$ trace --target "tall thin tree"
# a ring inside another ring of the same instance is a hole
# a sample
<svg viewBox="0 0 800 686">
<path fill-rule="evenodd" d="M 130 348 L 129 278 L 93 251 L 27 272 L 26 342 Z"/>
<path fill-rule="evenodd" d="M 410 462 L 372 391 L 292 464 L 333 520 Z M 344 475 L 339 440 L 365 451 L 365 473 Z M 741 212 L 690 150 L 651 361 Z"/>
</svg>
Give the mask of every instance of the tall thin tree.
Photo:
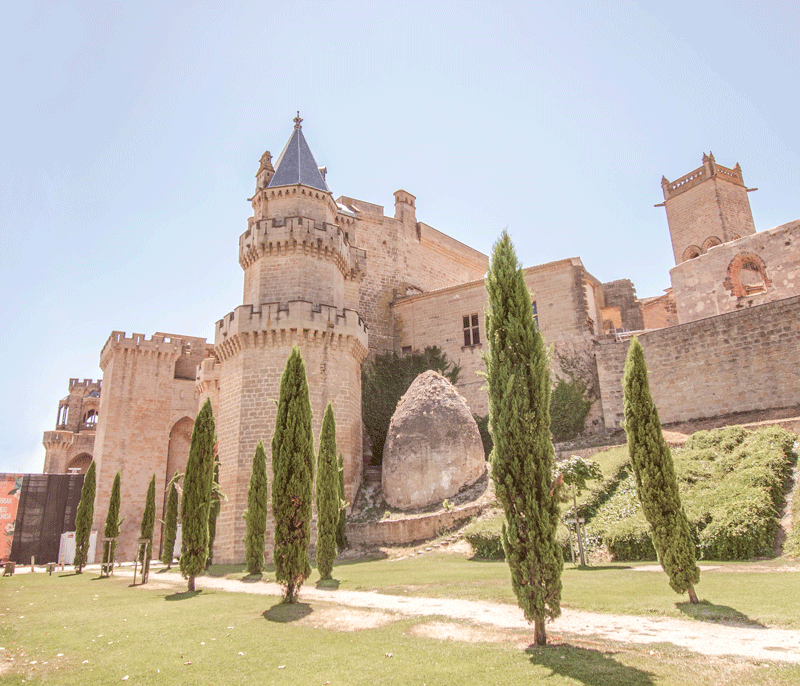
<svg viewBox="0 0 800 686">
<path fill-rule="evenodd" d="M 75 554 L 73 562 L 77 573 L 81 573 L 87 562 L 94 511 L 94 503 L 96 492 L 96 472 L 94 460 L 92 461 L 86 473 L 81 492 L 81 496 L 76 513 Z"/>
<path fill-rule="evenodd" d="M 217 521 L 221 508 L 221 504 L 223 496 L 219 488 L 219 463 L 216 452 L 217 447 L 215 444 L 215 457 L 214 476 L 212 486 L 212 498 L 209 513 L 209 553 L 206 565 L 207 568 L 213 564 L 213 547 L 216 535 L 216 527 Z"/>
<path fill-rule="evenodd" d="M 181 500 L 182 542 L 180 562 L 181 573 L 188 581 L 188 591 L 195 591 L 195 577 L 205 569 L 208 553 L 209 531 L 208 527 L 214 467 L 215 425 L 211 402 L 207 399 L 197 416 L 194 423 L 189 454 L 183 484 L 183 496 Z"/>
<path fill-rule="evenodd" d="M 331 579 L 333 564 L 337 555 L 337 533 L 340 509 L 339 482 L 334 414 L 332 405 L 329 401 L 326 408 L 321 429 L 317 465 L 316 492 L 317 526 L 316 563 L 321 580 Z"/>
<path fill-rule="evenodd" d="M 337 549 L 340 551 L 347 547 L 346 528 L 346 509 L 348 504 L 345 500 L 343 455 L 340 452 L 338 459 L 338 467 L 339 499 L 339 513 L 337 525 L 337 532 L 336 537 Z"/>
<path fill-rule="evenodd" d="M 245 556 L 248 574 L 254 575 L 262 572 L 265 565 L 265 536 L 267 520 L 268 491 L 266 457 L 264 445 L 260 440 L 256 447 L 248 489 L 247 508 L 244 515 L 246 521 Z"/>
<path fill-rule="evenodd" d="M 176 483 L 179 474 L 177 470 L 168 487 L 169 492 L 164 520 L 161 561 L 170 569 L 173 561 L 175 544 L 177 532 L 178 508 L 178 493 Z"/>
<path fill-rule="evenodd" d="M 550 435 L 549 399 L 550 391 L 549 359 L 541 335 L 534 323 L 530 294 L 525 283 L 511 240 L 505 230 L 494 247 L 487 279 L 488 304 L 486 323 L 489 351 L 485 356 L 491 423 L 494 446 L 492 454 L 492 472 L 497 496 L 506 514 L 501 536 L 511 572 L 512 587 L 527 620 L 535 622 L 535 644 L 546 645 L 545 619 L 560 615 L 562 555 L 556 540 L 556 529 L 559 517 L 558 485 L 553 479 L 554 452 Z"/>
<path fill-rule="evenodd" d="M 121 473 L 118 471 L 115 476 L 112 487 L 107 515 L 105 522 L 104 537 L 108 539 L 117 539 L 119 535 L 121 522 L 120 517 L 121 495 Z M 110 573 L 113 569 L 116 547 L 116 540 L 104 542 L 103 557 L 102 563 L 108 565 L 104 572 Z"/>
<path fill-rule="evenodd" d="M 273 558 L 276 570 L 276 580 L 284 586 L 283 603 L 295 603 L 300 586 L 312 571 L 308 554 L 312 510 L 313 466 L 314 460 L 311 405 L 304 362 L 299 348 L 294 346 L 288 358 L 281 380 L 274 436 L 272 440 L 272 461 L 273 471 L 272 504 L 275 523 Z"/>
<path fill-rule="evenodd" d="M 149 572 L 149 568 L 152 555 L 152 542 L 155 523 L 155 475 L 154 473 L 149 484 L 142 519 L 140 530 L 140 538 L 149 540 L 145 549 L 142 553 L 140 561 L 141 562 L 143 579 L 146 579 Z"/>
<path fill-rule="evenodd" d="M 699 603 L 693 586 L 699 581 L 700 572 L 696 562 L 696 554 L 686 515 L 681 503 L 672 457 L 662 431 L 657 409 L 650 393 L 643 348 L 637 338 L 633 336 L 627 355 L 624 372 L 624 427 L 627 437 L 628 449 L 635 475 L 638 496 L 645 516 L 651 528 L 651 538 L 662 567 L 668 576 L 670 585 L 677 594 L 688 593 L 691 603 Z"/>
</svg>

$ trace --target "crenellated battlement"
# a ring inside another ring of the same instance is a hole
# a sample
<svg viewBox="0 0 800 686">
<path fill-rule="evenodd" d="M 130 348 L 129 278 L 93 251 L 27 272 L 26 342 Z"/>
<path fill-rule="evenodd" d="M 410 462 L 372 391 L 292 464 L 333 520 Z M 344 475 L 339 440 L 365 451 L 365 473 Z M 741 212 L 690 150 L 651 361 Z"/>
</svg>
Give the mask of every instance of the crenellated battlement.
<svg viewBox="0 0 800 686">
<path fill-rule="evenodd" d="M 129 337 L 124 332 L 113 331 L 107 340 L 102 350 L 100 360 L 100 367 L 104 368 L 112 351 L 122 349 L 147 354 L 164 354 L 177 357 L 182 354 L 185 347 L 183 339 L 156 334 L 149 338 L 144 334 L 134 333 Z"/>
<path fill-rule="evenodd" d="M 665 201 L 694 187 L 706 180 L 717 176 L 741 186 L 745 185 L 743 179 L 742 170 L 738 162 L 733 169 L 717 164 L 711 152 L 709 155 L 703 155 L 703 166 L 671 182 L 662 176 L 662 188 Z"/>
<path fill-rule="evenodd" d="M 98 390 L 100 390 L 102 385 L 102 380 L 84 379 L 80 380 L 76 378 L 69 378 L 69 389 L 70 393 L 75 390 L 84 389 L 88 390 L 94 387 Z"/>
<path fill-rule="evenodd" d="M 347 309 L 339 310 L 332 306 L 318 305 L 305 301 L 290 301 L 286 303 L 265 303 L 260 306 L 242 305 L 217 322 L 215 329 L 215 344 L 217 352 L 223 360 L 232 353 L 227 344 L 235 340 L 261 336 L 265 345 L 269 338 L 286 332 L 294 332 L 315 337 L 324 337 L 333 342 L 343 338 L 353 338 L 366 352 L 367 346 L 367 327 L 365 322 L 356 311 Z"/>
<path fill-rule="evenodd" d="M 362 278 L 366 268 L 366 252 L 350 245 L 343 230 L 337 225 L 326 222 L 317 223 L 311 217 L 293 216 L 284 218 L 277 217 L 256 221 L 250 221 L 248 228 L 239 238 L 239 263 L 245 269 L 265 255 L 280 255 L 300 249 L 319 258 L 334 261 L 346 279 Z"/>
</svg>

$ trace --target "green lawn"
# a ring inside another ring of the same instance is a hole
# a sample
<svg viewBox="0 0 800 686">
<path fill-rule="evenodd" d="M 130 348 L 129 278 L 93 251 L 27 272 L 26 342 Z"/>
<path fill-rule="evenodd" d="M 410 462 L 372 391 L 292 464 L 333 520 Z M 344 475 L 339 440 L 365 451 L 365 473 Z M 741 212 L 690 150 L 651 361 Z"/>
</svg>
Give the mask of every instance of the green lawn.
<svg viewBox="0 0 800 686">
<path fill-rule="evenodd" d="M 206 591 L 194 594 L 156 589 L 155 584 L 131 589 L 129 578 L 96 579 L 94 574 L 37 574 L 4 578 L 0 584 L 0 639 L 3 655 L 1 684 L 150 684 L 164 686 L 191 684 L 438 684 L 614 685 L 687 684 L 795 684 L 800 682 L 800 667 L 701 657 L 667 646 L 623 647 L 578 641 L 537 650 L 528 647 L 529 635 L 497 631 L 491 639 L 471 642 L 424 637 L 431 619 L 406 619 L 359 631 L 338 631 L 338 617 L 348 609 L 317 602 L 278 607 L 276 597 Z M 471 572 L 487 580 L 488 597 L 493 597 L 504 573 L 502 564 L 458 561 L 455 556 L 433 556 L 414 561 L 358 563 L 335 568 L 342 587 L 375 587 L 365 580 L 371 575 L 379 579 L 410 575 L 419 585 L 438 589 L 430 574 L 437 567 L 442 575 L 456 572 L 464 582 Z M 600 574 L 646 577 L 650 574 L 614 569 L 589 571 L 585 577 Z"/>
</svg>

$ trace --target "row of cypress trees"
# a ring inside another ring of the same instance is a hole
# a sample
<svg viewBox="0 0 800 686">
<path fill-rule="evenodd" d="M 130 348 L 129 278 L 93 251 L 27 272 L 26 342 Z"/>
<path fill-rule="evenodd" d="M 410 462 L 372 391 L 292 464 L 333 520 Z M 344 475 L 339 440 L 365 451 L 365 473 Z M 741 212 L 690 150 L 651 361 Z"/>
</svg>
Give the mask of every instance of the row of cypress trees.
<svg viewBox="0 0 800 686">
<path fill-rule="evenodd" d="M 295 346 L 289 356 L 281 381 L 274 435 L 271 443 L 273 475 L 272 509 L 275 522 L 273 559 L 276 570 L 276 580 L 284 586 L 283 602 L 295 602 L 299 588 L 310 573 L 309 547 L 314 471 L 313 435 L 311 425 L 311 408 L 304 363 L 299 348 Z M 334 414 L 332 404 L 328 402 L 322 424 L 317 458 L 316 482 L 317 532 L 316 557 L 317 567 L 322 579 L 330 579 L 338 545 L 345 545 L 344 523 L 342 456 L 337 457 Z M 265 449 L 260 441 L 255 452 L 248 491 L 245 546 L 248 574 L 263 572 L 268 491 Z"/>
<path fill-rule="evenodd" d="M 276 523 L 273 559 L 276 567 L 276 578 L 284 587 L 284 602 L 295 602 L 299 588 L 310 573 L 309 549 L 314 469 L 313 439 L 310 401 L 305 366 L 299 349 L 296 345 L 290 353 L 281 381 L 275 430 L 272 442 L 273 486 L 273 513 Z M 188 591 L 195 591 L 195 578 L 210 562 L 217 517 L 220 507 L 219 470 L 214 419 L 210 401 L 206 400 L 194 423 L 189 456 L 183 480 L 183 496 L 181 500 L 181 517 L 183 524 L 180 569 L 188 581 Z M 316 484 L 318 523 L 317 564 L 322 579 L 330 579 L 338 545 L 344 547 L 343 458 L 337 455 L 334 413 L 330 402 L 324 416 L 320 437 Z M 246 522 L 245 554 L 248 572 L 253 575 L 263 571 L 268 494 L 266 456 L 263 443 L 259 442 L 255 452 L 244 517 Z M 76 517 L 77 546 L 75 564 L 78 571 L 85 565 L 95 497 L 95 466 L 92 462 L 87 473 Z M 168 488 L 162 561 L 171 567 L 177 524 L 178 497 L 176 483 L 180 475 L 176 473 Z M 119 536 L 120 476 L 118 472 L 114 480 L 104 534 L 107 539 Z M 155 478 L 154 474 L 149 485 L 141 527 L 141 537 L 152 539 L 155 520 Z M 115 542 L 105 542 L 104 559 L 113 563 Z M 143 569 L 146 574 L 152 553 L 151 544 L 141 554 Z"/>
</svg>

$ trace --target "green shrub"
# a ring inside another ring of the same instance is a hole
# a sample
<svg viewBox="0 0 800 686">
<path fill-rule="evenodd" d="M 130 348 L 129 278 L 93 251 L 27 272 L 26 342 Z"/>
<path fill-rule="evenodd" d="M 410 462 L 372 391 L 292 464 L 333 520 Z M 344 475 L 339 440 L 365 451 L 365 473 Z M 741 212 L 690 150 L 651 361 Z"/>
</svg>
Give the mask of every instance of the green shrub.
<svg viewBox="0 0 800 686">
<path fill-rule="evenodd" d="M 783 500 L 792 463 L 796 458 L 793 451 L 794 436 L 777 426 L 753 432 L 737 426 L 724 429 L 698 432 L 688 440 L 684 448 L 674 452 L 675 469 L 683 503 L 700 559 L 728 560 L 745 559 L 771 554 L 778 525 L 777 514 Z M 587 533 L 591 541 L 602 541 L 617 560 L 655 560 L 655 554 L 635 493 L 635 482 L 622 462 L 578 509 L 580 516 L 588 518 Z M 787 542 L 786 551 L 800 551 L 800 533 Z M 795 502 L 795 511 L 800 511 L 800 506 Z"/>
<path fill-rule="evenodd" d="M 478 427 L 484 450 L 485 458 L 488 460 L 493 447 L 493 440 L 489 428 L 489 415 L 481 416 L 473 413 L 473 417 Z"/>
<path fill-rule="evenodd" d="M 381 464 L 386 437 L 392 416 L 400 399 L 418 375 L 428 370 L 436 370 L 454 384 L 458 382 L 461 367 L 450 362 L 444 352 L 436 346 L 429 346 L 423 351 L 400 357 L 394 352 L 381 354 L 370 360 L 365 361 L 361 368 L 362 388 L 362 420 L 370 441 L 373 456 L 372 464 L 377 465 Z"/>
<path fill-rule="evenodd" d="M 501 534 L 504 518 L 502 514 L 490 519 L 474 522 L 465 529 L 465 537 L 472 547 L 476 557 L 491 560 L 505 560 L 505 555 L 502 543 Z"/>
<path fill-rule="evenodd" d="M 554 440 L 558 442 L 572 440 L 581 434 L 585 427 L 585 422 L 592 405 L 592 401 L 586 398 L 586 384 L 578 380 L 568 381 L 559 377 L 551 393 L 550 417 L 551 421 L 550 427 Z"/>
</svg>

